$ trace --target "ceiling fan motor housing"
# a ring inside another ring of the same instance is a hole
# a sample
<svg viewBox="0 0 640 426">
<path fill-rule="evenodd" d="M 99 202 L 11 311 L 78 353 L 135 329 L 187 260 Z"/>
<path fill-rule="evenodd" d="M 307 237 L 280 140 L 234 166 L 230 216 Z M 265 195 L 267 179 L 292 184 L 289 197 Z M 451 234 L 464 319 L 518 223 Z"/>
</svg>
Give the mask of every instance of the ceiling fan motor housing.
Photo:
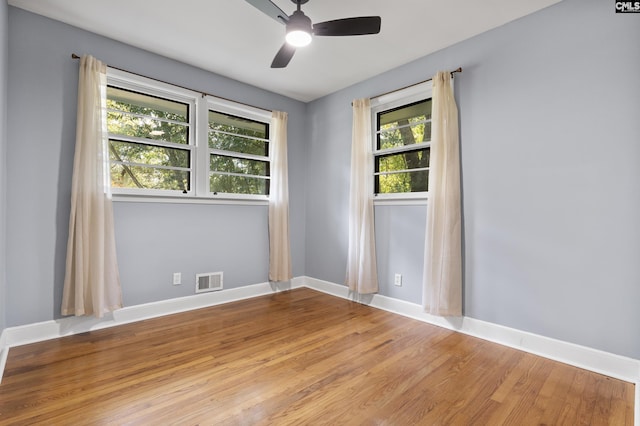
<svg viewBox="0 0 640 426">
<path fill-rule="evenodd" d="M 302 11 L 294 11 L 286 25 L 286 32 L 288 33 L 292 31 L 303 31 L 309 34 L 312 34 L 312 23 L 310 18 L 305 15 Z"/>
</svg>

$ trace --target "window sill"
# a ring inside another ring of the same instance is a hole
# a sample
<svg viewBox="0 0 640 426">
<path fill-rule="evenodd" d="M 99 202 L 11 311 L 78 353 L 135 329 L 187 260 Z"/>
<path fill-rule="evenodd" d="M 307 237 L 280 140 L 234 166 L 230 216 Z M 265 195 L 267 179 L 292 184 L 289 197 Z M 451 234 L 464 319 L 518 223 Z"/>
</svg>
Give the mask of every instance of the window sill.
<svg viewBox="0 0 640 426">
<path fill-rule="evenodd" d="M 114 202 L 131 202 L 154 203 L 181 204 L 205 204 L 218 205 L 222 204 L 231 205 L 268 205 L 268 199 L 250 199 L 228 198 L 208 198 L 155 196 L 132 195 L 120 194 L 113 194 L 112 198 Z"/>
<path fill-rule="evenodd" d="M 373 197 L 373 202 L 374 206 L 402 205 L 427 205 L 428 200 L 428 196 L 424 195 L 419 196 L 403 195 L 401 196 L 381 196 Z"/>
</svg>

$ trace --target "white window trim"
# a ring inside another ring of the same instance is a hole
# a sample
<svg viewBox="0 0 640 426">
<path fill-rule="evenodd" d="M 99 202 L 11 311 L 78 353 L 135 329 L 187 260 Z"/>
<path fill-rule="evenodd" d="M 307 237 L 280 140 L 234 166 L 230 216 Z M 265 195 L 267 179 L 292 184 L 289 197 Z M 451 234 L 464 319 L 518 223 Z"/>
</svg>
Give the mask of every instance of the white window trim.
<svg viewBox="0 0 640 426">
<path fill-rule="evenodd" d="M 380 151 L 377 148 L 377 113 L 392 109 L 430 98 L 432 97 L 432 80 L 427 81 L 417 84 L 389 93 L 371 99 L 372 129 L 372 148 L 374 155 Z M 417 205 L 426 204 L 428 197 L 428 192 L 412 192 L 410 193 L 372 194 L 375 205 Z M 431 145 L 426 143 L 425 147 Z M 404 152 L 404 149 L 399 150 Z"/>
<path fill-rule="evenodd" d="M 189 108 L 189 121 L 191 125 L 188 148 L 191 154 L 191 166 L 192 178 L 190 190 L 186 194 L 180 191 L 128 188 L 111 188 L 114 201 L 136 202 L 183 203 L 206 204 L 229 204 L 260 205 L 267 204 L 269 199 L 267 195 L 222 193 L 215 195 L 209 191 L 209 176 L 208 113 L 210 109 L 265 123 L 270 125 L 272 112 L 229 100 L 201 93 L 127 72 L 107 67 L 107 84 L 188 104 Z M 272 161 L 270 149 L 269 161 Z"/>
</svg>

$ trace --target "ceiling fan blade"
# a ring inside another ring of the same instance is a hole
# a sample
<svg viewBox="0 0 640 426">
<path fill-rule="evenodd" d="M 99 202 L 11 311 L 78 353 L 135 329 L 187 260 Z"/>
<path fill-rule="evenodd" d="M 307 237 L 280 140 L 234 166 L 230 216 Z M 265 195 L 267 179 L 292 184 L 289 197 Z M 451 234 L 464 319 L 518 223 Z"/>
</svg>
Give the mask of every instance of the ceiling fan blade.
<svg viewBox="0 0 640 426">
<path fill-rule="evenodd" d="M 245 0 L 250 4 L 268 16 L 272 18 L 278 22 L 282 24 L 286 24 L 289 20 L 288 15 L 270 0 Z"/>
<path fill-rule="evenodd" d="M 322 22 L 313 25 L 313 31 L 314 35 L 323 36 L 348 36 L 359 35 L 376 34 L 380 32 L 381 22 L 381 18 L 378 16 L 369 16 L 367 17 L 358 17 L 341 19 Z"/>
<path fill-rule="evenodd" d="M 296 50 L 294 46 L 289 45 L 288 43 L 284 43 L 284 44 L 280 49 L 274 58 L 270 68 L 282 68 L 286 67 L 292 58 Z"/>
</svg>

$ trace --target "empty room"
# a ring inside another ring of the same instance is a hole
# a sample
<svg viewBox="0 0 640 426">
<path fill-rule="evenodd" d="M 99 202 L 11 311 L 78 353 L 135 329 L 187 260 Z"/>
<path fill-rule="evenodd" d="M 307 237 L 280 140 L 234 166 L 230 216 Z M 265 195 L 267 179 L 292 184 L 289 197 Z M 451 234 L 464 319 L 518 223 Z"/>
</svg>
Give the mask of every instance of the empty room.
<svg viewBox="0 0 640 426">
<path fill-rule="evenodd" d="M 640 425 L 640 64 L 640 3 L 599 0 L 397 0 L 196 0 L 185 2 L 166 0 L 0 0 L 0 424 L 132 424 L 227 425 L 352 424 L 407 425 Z"/>
</svg>

